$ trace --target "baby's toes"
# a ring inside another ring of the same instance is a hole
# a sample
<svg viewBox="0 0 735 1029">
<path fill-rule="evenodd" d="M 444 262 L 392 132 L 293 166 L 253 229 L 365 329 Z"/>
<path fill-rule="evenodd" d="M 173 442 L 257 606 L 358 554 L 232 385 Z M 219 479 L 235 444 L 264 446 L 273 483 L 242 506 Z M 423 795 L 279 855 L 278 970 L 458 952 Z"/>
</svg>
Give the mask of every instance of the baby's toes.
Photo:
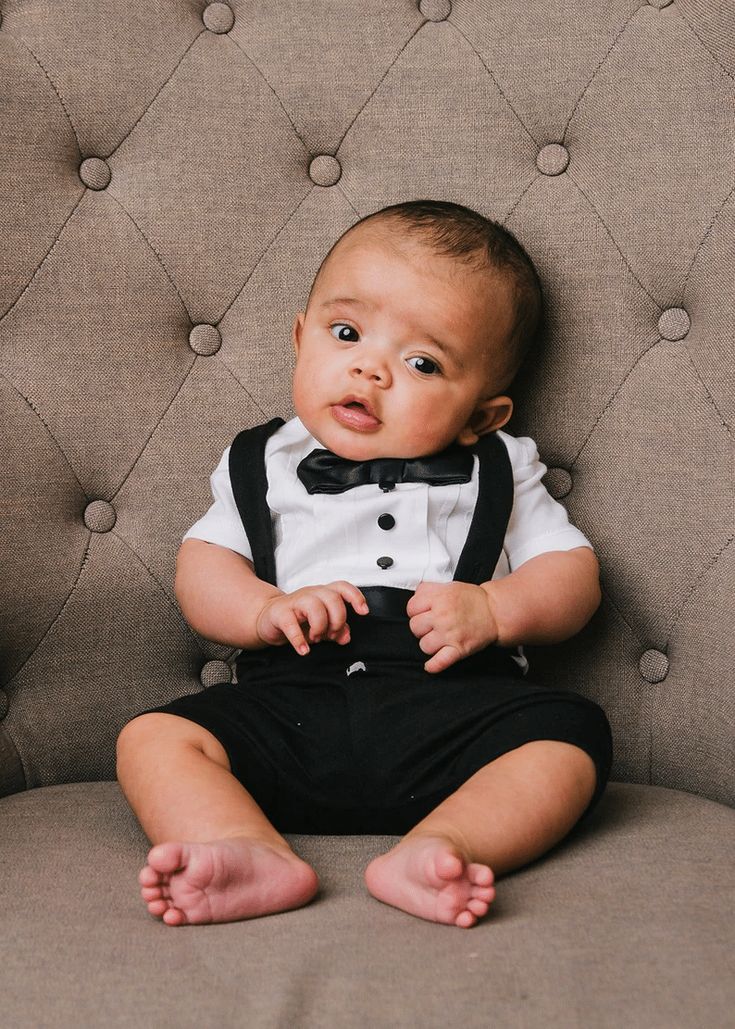
<svg viewBox="0 0 735 1029">
<path fill-rule="evenodd" d="M 147 863 L 140 871 L 138 877 L 139 884 L 143 887 L 151 887 L 160 886 L 163 880 L 162 874 Z"/>
<path fill-rule="evenodd" d="M 168 900 L 162 899 L 158 899 L 147 902 L 147 907 L 150 914 L 157 917 L 163 916 L 168 910 L 170 905 Z"/>
<path fill-rule="evenodd" d="M 140 892 L 143 900 L 147 902 L 154 901 L 163 898 L 164 894 L 161 886 L 149 886 L 151 887 L 142 886 Z"/>
<path fill-rule="evenodd" d="M 482 887 L 477 886 L 473 887 L 471 896 L 476 899 L 490 903 L 495 897 L 496 892 L 494 886 Z"/>
<path fill-rule="evenodd" d="M 487 902 L 474 898 L 470 898 L 467 903 L 467 909 L 475 915 L 482 917 L 487 914 L 489 906 Z"/>
<path fill-rule="evenodd" d="M 474 926 L 477 922 L 477 917 L 468 910 L 463 910 L 457 917 L 455 921 L 455 925 L 462 928 L 469 928 Z"/>
<path fill-rule="evenodd" d="M 462 860 L 457 855 L 447 851 L 440 853 L 436 856 L 434 866 L 436 874 L 439 880 L 456 880 L 461 878 L 464 868 Z"/>
<path fill-rule="evenodd" d="M 467 867 L 467 874 L 469 881 L 478 886 L 487 887 L 491 885 L 494 881 L 494 876 L 490 867 L 486 865 L 477 863 L 470 863 Z"/>
<path fill-rule="evenodd" d="M 167 925 L 174 926 L 179 926 L 186 923 L 186 918 L 183 912 L 179 909 L 172 906 L 163 914 L 163 920 Z"/>
</svg>

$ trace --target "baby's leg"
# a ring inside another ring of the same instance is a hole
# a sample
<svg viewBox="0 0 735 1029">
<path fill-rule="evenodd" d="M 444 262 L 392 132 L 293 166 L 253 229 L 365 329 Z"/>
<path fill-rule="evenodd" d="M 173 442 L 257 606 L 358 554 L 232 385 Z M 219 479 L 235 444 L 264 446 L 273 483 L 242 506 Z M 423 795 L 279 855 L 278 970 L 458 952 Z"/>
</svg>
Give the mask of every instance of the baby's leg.
<svg viewBox="0 0 735 1029">
<path fill-rule="evenodd" d="M 232 921 L 298 907 L 308 902 L 319 888 L 316 873 L 292 851 L 239 781 L 231 773 L 227 754 L 217 739 L 200 725 L 179 716 L 157 712 L 139 716 L 125 726 L 117 742 L 117 773 L 121 788 L 149 838 L 154 845 L 140 874 L 141 893 L 149 911 L 169 925 Z"/>
<path fill-rule="evenodd" d="M 538 858 L 568 834 L 588 806 L 596 785 L 596 767 L 591 757 L 581 748 L 561 741 L 541 740 L 524 744 L 485 765 L 408 833 L 391 851 L 371 861 L 365 872 L 366 884 L 375 898 L 427 919 L 470 928 L 486 913 L 495 893 L 493 880 Z"/>
</svg>

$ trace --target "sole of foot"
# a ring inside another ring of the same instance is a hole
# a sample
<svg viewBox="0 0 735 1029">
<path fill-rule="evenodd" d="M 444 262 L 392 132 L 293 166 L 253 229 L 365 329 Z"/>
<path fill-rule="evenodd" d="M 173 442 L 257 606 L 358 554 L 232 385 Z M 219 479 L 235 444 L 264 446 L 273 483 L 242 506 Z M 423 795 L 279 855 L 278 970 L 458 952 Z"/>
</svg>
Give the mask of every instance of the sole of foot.
<svg viewBox="0 0 735 1029">
<path fill-rule="evenodd" d="M 173 926 L 242 920 L 303 906 L 313 898 L 319 887 L 317 875 L 311 867 L 291 851 L 273 847 L 266 843 L 244 837 L 233 837 L 204 843 L 168 842 L 156 845 L 149 851 L 146 864 L 139 874 L 141 894 L 150 914 Z"/>
<path fill-rule="evenodd" d="M 444 837 L 405 837 L 393 850 L 373 860 L 365 870 L 365 880 L 370 893 L 379 900 L 427 920 L 454 925 L 461 928 L 470 928 L 486 915 L 490 904 L 495 897 L 494 874 L 488 865 L 468 862 L 453 843 Z"/>
</svg>

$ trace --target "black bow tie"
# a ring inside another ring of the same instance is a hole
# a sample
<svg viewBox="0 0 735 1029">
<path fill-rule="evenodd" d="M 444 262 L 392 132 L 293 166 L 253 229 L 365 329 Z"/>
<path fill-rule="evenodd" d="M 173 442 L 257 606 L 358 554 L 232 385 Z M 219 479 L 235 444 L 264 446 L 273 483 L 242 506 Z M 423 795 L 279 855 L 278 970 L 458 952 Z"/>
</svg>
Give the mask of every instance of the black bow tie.
<svg viewBox="0 0 735 1029">
<path fill-rule="evenodd" d="M 319 493 L 338 494 L 357 486 L 375 483 L 385 492 L 390 491 L 400 482 L 425 482 L 431 485 L 443 485 L 470 482 L 473 464 L 473 456 L 471 450 L 459 445 L 453 445 L 440 453 L 411 459 L 391 458 L 379 458 L 363 461 L 353 461 L 342 458 L 325 449 L 315 449 L 300 462 L 297 468 L 297 474 L 309 494 Z"/>
</svg>

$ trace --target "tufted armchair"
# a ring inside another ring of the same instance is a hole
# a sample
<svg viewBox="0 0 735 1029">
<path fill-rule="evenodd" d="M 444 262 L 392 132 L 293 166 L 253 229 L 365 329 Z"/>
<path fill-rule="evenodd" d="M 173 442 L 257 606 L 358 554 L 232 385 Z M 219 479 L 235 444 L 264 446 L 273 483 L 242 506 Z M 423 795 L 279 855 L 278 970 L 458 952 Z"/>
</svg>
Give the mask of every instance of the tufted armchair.
<svg viewBox="0 0 735 1029">
<path fill-rule="evenodd" d="M 733 616 L 733 489 L 735 196 L 733 192 L 734 8 L 721 0 L 396 0 L 228 1 L 4 0 L 0 28 L 0 406 L 3 422 L 0 659 L 0 1024 L 23 1026 L 500 1027 L 732 1027 L 735 875 Z M 511 228 L 532 256 L 545 283 L 548 323 L 543 353 L 515 382 L 512 434 L 533 436 L 548 467 L 547 484 L 595 546 L 602 565 L 603 604 L 582 634 L 556 647 L 527 649 L 534 677 L 588 695 L 606 709 L 614 734 L 613 780 L 593 816 L 544 858 L 500 881 L 490 915 L 471 932 L 423 922 L 370 898 L 361 877 L 365 866 L 392 838 L 292 836 L 294 846 L 320 873 L 322 892 L 307 908 L 236 924 L 171 929 L 147 915 L 136 886 L 147 843 L 114 781 L 115 739 L 137 711 L 231 678 L 233 653 L 192 633 L 173 596 L 174 561 L 182 534 L 209 505 L 208 475 L 238 430 L 278 414 L 289 418 L 290 326 L 326 249 L 360 215 L 417 196 L 467 203 Z"/>
</svg>

